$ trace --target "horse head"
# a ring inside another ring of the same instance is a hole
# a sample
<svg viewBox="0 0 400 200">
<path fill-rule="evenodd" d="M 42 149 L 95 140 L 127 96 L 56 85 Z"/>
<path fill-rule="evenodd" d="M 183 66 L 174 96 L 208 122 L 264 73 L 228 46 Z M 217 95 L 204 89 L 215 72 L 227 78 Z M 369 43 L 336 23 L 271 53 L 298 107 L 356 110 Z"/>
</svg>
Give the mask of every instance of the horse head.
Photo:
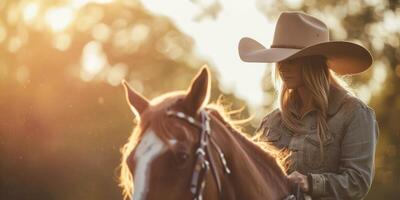
<svg viewBox="0 0 400 200">
<path fill-rule="evenodd" d="M 288 194 L 286 179 L 281 169 L 278 169 L 275 181 L 279 180 L 283 184 L 265 183 L 265 174 L 270 178 L 271 173 L 261 173 L 267 167 L 258 167 L 260 158 L 267 160 L 277 167 L 274 159 L 233 129 L 221 116 L 217 111 L 207 108 L 210 95 L 210 74 L 207 67 L 203 67 L 193 80 L 189 88 L 185 91 L 179 91 L 165 94 L 150 101 L 135 91 L 124 80 L 127 102 L 138 119 L 138 124 L 128 142 L 122 149 L 123 155 L 120 180 L 126 198 L 137 200 L 166 199 L 166 200 L 179 199 L 251 199 L 268 195 L 274 197 Z"/>
</svg>

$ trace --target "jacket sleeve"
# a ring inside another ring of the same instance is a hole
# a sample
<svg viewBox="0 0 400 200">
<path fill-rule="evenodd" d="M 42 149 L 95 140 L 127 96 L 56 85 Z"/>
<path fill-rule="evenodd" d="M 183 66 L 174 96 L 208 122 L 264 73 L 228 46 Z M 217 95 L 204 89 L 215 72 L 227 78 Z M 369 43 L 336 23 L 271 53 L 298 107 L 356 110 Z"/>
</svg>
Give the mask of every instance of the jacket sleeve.
<svg viewBox="0 0 400 200">
<path fill-rule="evenodd" d="M 353 115 L 349 118 L 349 122 L 345 131 L 341 145 L 340 163 L 338 173 L 333 173 L 311 174 L 310 192 L 312 196 L 324 196 L 335 197 L 335 199 L 361 199 L 365 197 L 371 185 L 374 175 L 374 160 L 377 140 L 379 132 L 374 111 L 365 105 L 360 105 L 353 113 Z"/>
</svg>

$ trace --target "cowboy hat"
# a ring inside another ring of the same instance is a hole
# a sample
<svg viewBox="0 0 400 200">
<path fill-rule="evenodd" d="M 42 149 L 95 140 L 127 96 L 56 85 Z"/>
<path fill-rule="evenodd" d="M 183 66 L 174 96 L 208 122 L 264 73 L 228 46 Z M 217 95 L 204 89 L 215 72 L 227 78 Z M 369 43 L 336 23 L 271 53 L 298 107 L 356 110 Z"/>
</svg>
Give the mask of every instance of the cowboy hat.
<svg viewBox="0 0 400 200">
<path fill-rule="evenodd" d="M 325 23 L 314 17 L 301 12 L 282 12 L 277 21 L 272 45 L 268 49 L 255 40 L 247 37 L 242 38 L 239 43 L 239 54 L 241 59 L 246 62 L 251 62 L 272 63 L 306 56 L 321 55 L 326 57 L 328 67 L 338 74 L 343 75 L 361 73 L 370 67 L 373 60 L 369 51 L 365 48 L 355 43 L 344 41 L 329 41 L 329 31 Z"/>
</svg>

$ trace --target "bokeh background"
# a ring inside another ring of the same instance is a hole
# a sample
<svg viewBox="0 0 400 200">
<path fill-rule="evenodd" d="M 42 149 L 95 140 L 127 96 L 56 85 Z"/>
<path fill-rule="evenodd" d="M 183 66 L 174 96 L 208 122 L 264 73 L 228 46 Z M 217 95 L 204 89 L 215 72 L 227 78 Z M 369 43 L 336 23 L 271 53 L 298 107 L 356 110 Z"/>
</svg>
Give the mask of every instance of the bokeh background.
<svg viewBox="0 0 400 200">
<path fill-rule="evenodd" d="M 397 199 L 400 180 L 400 6 L 399 0 L 328 0 L 324 1 L 310 0 L 253 0 L 239 1 L 217 0 L 45 0 L 0 0 L 0 200 L 23 200 L 28 199 L 53 200 L 91 199 L 98 200 L 122 199 L 121 192 L 117 185 L 117 168 L 120 158 L 119 150 L 126 141 L 133 127 L 133 116 L 126 104 L 120 81 L 124 78 L 138 91 L 151 98 L 169 91 L 186 89 L 192 78 L 202 65 L 207 64 L 213 72 L 212 101 L 223 95 L 225 104 L 233 109 L 245 108 L 236 118 L 254 117 L 252 121 L 244 126 L 245 132 L 252 133 L 262 117 L 273 108 L 274 93 L 271 80 L 270 65 L 242 63 L 237 53 L 237 43 L 242 36 L 249 36 L 264 42 L 266 46 L 270 45 L 277 16 L 283 10 L 301 10 L 318 17 L 328 24 L 332 40 L 347 40 L 359 43 L 370 49 L 375 59 L 373 66 L 366 72 L 358 76 L 343 77 L 354 89 L 357 95 L 376 111 L 380 132 L 376 162 L 376 177 L 367 199 Z"/>
</svg>

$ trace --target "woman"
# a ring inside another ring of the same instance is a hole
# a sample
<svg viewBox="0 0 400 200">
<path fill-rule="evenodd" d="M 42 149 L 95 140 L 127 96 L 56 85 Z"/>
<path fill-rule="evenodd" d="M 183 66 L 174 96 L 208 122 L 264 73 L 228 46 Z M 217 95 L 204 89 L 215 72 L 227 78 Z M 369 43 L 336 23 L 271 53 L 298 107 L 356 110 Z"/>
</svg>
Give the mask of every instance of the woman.
<svg viewBox="0 0 400 200">
<path fill-rule="evenodd" d="M 374 111 L 360 100 L 349 92 L 344 85 L 336 75 L 349 75 L 363 72 L 372 65 L 372 57 L 368 50 L 357 44 L 341 41 L 329 41 L 329 32 L 327 27 L 323 22 L 312 16 L 299 12 L 283 12 L 278 19 L 271 48 L 266 48 L 251 38 L 242 38 L 239 44 L 239 53 L 242 60 L 248 62 L 276 63 L 277 89 L 278 93 L 279 107 L 265 116 L 258 130 L 262 132 L 269 143 L 282 150 L 289 150 L 290 153 L 285 164 L 289 180 L 299 185 L 303 192 L 307 193 L 314 199 L 363 199 L 370 188 L 374 175 L 374 159 L 378 133 L 378 129 Z"/>
</svg>

